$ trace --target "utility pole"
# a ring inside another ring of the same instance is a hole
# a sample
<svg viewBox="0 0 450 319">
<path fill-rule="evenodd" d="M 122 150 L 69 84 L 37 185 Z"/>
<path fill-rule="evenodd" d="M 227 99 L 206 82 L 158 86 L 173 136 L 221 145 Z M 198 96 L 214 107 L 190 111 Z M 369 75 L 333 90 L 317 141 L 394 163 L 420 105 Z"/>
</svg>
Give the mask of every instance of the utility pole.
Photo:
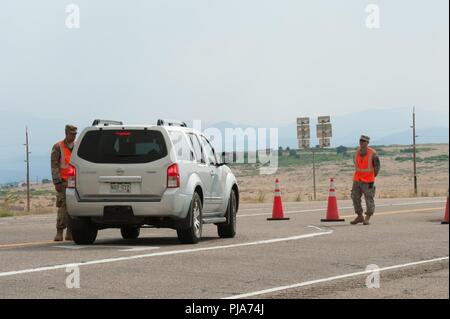
<svg viewBox="0 0 450 319">
<path fill-rule="evenodd" d="M 413 161 L 414 181 L 414 194 L 416 197 L 418 193 L 417 184 L 417 172 L 416 153 L 416 131 L 415 112 L 415 107 L 413 107 L 413 123 L 412 127 L 413 131 Z"/>
<path fill-rule="evenodd" d="M 26 174 L 27 192 L 27 212 L 30 212 L 30 180 L 29 161 L 29 154 L 30 154 L 29 150 L 28 131 L 27 126 L 26 128 L 26 145 L 25 143 L 26 151 L 26 161 L 25 159 L 26 165 Z"/>
</svg>

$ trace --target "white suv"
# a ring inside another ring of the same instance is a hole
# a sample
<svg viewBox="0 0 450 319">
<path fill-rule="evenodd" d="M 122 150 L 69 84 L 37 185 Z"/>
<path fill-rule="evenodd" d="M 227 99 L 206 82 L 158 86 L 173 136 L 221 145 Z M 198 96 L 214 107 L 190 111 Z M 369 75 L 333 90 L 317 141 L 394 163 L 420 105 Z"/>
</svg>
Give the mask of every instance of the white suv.
<svg viewBox="0 0 450 319">
<path fill-rule="evenodd" d="M 67 183 L 66 200 L 74 241 L 78 244 L 92 244 L 95 240 L 99 229 L 119 228 L 124 239 L 134 239 L 138 237 L 141 227 L 173 228 L 177 230 L 179 240 L 183 243 L 197 243 L 201 237 L 203 224 L 216 224 L 221 238 L 233 238 L 236 232 L 236 216 L 239 204 L 239 193 L 237 181 L 230 169 L 216 155 L 214 149 L 203 134 L 187 127 L 184 123 L 159 120 L 157 125 L 125 125 L 120 122 L 95 120 L 92 126 L 83 130 L 73 150 L 70 165 L 73 168 Z"/>
</svg>

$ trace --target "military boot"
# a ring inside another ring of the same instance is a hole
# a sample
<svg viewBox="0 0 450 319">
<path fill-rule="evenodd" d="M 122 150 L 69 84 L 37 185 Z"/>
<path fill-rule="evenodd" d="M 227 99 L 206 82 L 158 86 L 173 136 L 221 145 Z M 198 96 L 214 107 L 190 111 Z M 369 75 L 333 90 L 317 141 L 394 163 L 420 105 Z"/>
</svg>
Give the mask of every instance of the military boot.
<svg viewBox="0 0 450 319">
<path fill-rule="evenodd" d="M 54 239 L 54 241 L 62 241 L 63 239 L 63 229 L 57 229 L 57 233 Z"/>
<path fill-rule="evenodd" d="M 350 222 L 353 225 L 355 225 L 359 223 L 364 223 L 364 218 L 362 214 L 359 214 L 354 220 Z"/>
<path fill-rule="evenodd" d="M 67 227 L 65 239 L 67 241 L 73 241 L 71 228 L 69 227 Z"/>
<path fill-rule="evenodd" d="M 370 221 L 369 223 L 371 216 L 372 215 L 367 215 L 366 213 L 366 216 L 364 220 L 363 225 L 370 225 Z"/>
</svg>

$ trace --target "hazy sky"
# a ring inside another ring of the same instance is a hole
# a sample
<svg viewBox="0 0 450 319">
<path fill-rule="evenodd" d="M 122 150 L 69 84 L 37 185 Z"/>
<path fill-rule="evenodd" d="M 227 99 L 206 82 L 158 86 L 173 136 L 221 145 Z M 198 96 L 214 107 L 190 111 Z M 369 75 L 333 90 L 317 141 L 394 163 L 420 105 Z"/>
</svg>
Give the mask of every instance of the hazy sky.
<svg viewBox="0 0 450 319">
<path fill-rule="evenodd" d="M 422 1 L 300 0 L 86 0 L 71 1 L 80 6 L 80 29 L 66 29 L 66 6 L 70 1 L 48 0 L 1 0 L 0 5 L 0 111 L 4 114 L 22 115 L 23 125 L 30 116 L 55 120 L 55 126 L 66 122 L 85 123 L 96 117 L 126 120 L 130 122 L 155 122 L 156 118 L 200 119 L 211 122 L 228 121 L 253 124 L 288 123 L 300 115 L 341 114 L 367 109 L 418 106 L 448 115 L 449 57 L 449 2 L 445 0 Z M 381 29 L 366 28 L 366 6 L 370 3 L 377 3 L 381 11 Z"/>
</svg>

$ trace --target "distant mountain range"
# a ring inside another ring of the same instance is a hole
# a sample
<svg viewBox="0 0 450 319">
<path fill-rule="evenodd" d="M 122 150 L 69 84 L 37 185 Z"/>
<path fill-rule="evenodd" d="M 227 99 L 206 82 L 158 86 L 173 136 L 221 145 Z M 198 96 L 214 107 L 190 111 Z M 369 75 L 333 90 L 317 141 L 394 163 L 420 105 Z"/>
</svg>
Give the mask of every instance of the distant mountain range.
<svg viewBox="0 0 450 319">
<path fill-rule="evenodd" d="M 418 129 L 416 132 L 417 137 L 415 141 L 419 144 L 444 143 L 449 143 L 449 128 L 445 127 L 433 127 L 435 128 L 422 129 Z M 376 139 L 373 144 L 380 145 L 387 145 L 398 144 L 402 145 L 407 144 L 412 144 L 412 134 L 411 130 L 390 134 L 381 138 Z"/>
<path fill-rule="evenodd" d="M 372 145 L 412 144 L 412 109 L 395 109 L 393 110 L 371 110 L 363 112 L 342 115 L 331 117 L 333 131 L 332 146 L 336 147 L 340 145 L 349 146 L 357 146 L 361 134 L 365 134 L 370 136 Z M 425 111 L 418 110 L 416 113 L 416 132 L 418 144 L 439 143 L 449 143 L 449 122 L 448 115 L 444 115 Z M 297 148 L 296 124 L 294 119 L 293 123 L 280 126 L 273 125 L 278 129 L 279 145 L 283 147 Z M 255 128 L 255 126 L 224 122 L 207 125 L 207 127 L 217 127 L 223 134 L 226 128 L 233 128 L 240 127 L 245 128 L 250 127 Z M 311 118 L 310 129 L 311 127 L 311 145 L 318 145 L 318 140 L 316 137 L 316 118 Z"/>
<path fill-rule="evenodd" d="M 407 145 L 412 143 L 412 131 L 410 127 L 412 122 L 411 108 L 380 110 L 370 110 L 362 112 L 332 116 L 333 131 L 332 146 L 356 146 L 362 133 L 371 136 L 373 145 L 385 145 L 400 144 Z M 24 151 L 24 130 L 26 124 L 20 116 L 9 114 L 2 114 L 2 125 L 0 137 L 0 184 L 12 181 L 23 181 L 25 174 Z M 52 145 L 63 137 L 61 133 L 66 121 L 59 119 L 43 119 L 35 117 L 31 119 L 27 119 L 30 131 L 31 161 L 31 176 L 33 180 L 37 179 L 50 178 L 50 165 L 49 158 Z M 433 113 L 423 109 L 417 109 L 416 116 L 418 144 L 433 143 L 449 143 L 449 119 L 448 114 Z M 294 117 L 292 122 L 284 125 L 278 125 L 275 118 L 270 127 L 278 128 L 279 146 L 297 149 L 296 125 Z M 236 123 L 226 122 L 207 124 L 202 129 L 214 127 L 224 134 L 226 128 L 258 128 L 254 125 L 246 125 L 237 121 Z M 315 119 L 311 118 L 311 137 L 316 136 Z M 311 138 L 311 145 L 316 145 L 318 142 L 316 138 Z M 307 116 L 306 112 L 299 111 L 298 116 Z M 78 124 L 81 130 L 83 125 L 78 123 L 73 124 Z M 218 141 L 213 141 L 214 145 Z"/>
</svg>

